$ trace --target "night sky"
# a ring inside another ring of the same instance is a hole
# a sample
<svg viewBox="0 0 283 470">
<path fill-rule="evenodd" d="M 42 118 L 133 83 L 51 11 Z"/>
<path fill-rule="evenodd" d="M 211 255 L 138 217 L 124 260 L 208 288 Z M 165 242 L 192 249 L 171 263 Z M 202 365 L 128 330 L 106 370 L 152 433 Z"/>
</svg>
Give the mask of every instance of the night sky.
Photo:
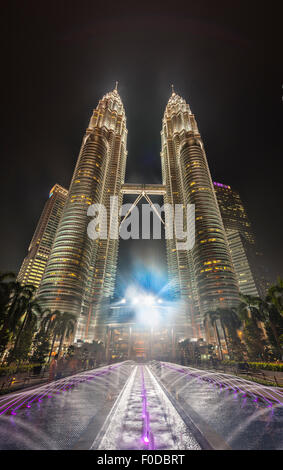
<svg viewBox="0 0 283 470">
<path fill-rule="evenodd" d="M 140 7 L 133 2 L 85 1 L 30 2 L 9 0 L 1 12 L 4 17 L 4 37 L 5 55 L 2 61 L 2 83 L 1 170 L 1 271 L 18 271 L 27 249 L 50 189 L 56 182 L 68 188 L 83 136 L 92 112 L 101 97 L 119 82 L 119 91 L 126 111 L 128 132 L 127 182 L 161 183 L 160 148 L 160 135 L 162 116 L 171 92 L 170 84 L 174 83 L 176 92 L 186 99 L 195 115 L 204 142 L 213 179 L 231 186 L 239 191 L 250 218 L 272 280 L 282 273 L 282 198 L 281 145 L 283 92 L 280 62 L 282 58 L 279 2 L 230 1 L 140 2 Z M 161 278 L 166 275 L 165 249 L 163 241 L 121 241 L 118 286 L 125 286 L 143 270 L 154 270 Z"/>
</svg>

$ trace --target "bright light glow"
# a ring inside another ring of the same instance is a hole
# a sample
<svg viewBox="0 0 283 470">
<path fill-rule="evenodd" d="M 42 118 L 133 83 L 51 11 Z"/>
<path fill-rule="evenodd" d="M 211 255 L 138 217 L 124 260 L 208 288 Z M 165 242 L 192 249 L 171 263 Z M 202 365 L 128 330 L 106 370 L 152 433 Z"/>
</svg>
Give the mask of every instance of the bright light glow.
<svg viewBox="0 0 283 470">
<path fill-rule="evenodd" d="M 150 289 L 149 290 L 134 283 L 127 286 L 124 294 L 127 307 L 129 306 L 129 310 L 134 317 L 136 322 L 149 328 L 154 328 L 164 322 L 172 324 L 175 316 L 183 307 L 180 301 L 165 301 L 162 297 L 164 293 L 156 293 Z M 122 300 L 119 301 L 119 307 L 122 303 Z"/>
<path fill-rule="evenodd" d="M 156 327 L 160 320 L 158 310 L 151 306 L 147 306 L 147 308 L 142 308 L 138 314 L 138 318 L 139 322 L 143 324 L 152 327 Z"/>
<path fill-rule="evenodd" d="M 146 305 L 153 305 L 155 300 L 153 296 L 149 295 L 145 296 L 142 300 L 141 298 L 142 302 L 143 303 Z"/>
<path fill-rule="evenodd" d="M 135 295 L 131 300 L 132 305 L 138 305 L 149 306 L 154 304 L 155 302 L 155 298 L 151 295 L 146 295 L 142 293 L 141 294 Z"/>
<path fill-rule="evenodd" d="M 121 301 L 122 304 L 125 304 L 126 303 L 126 299 L 124 297 Z"/>
</svg>

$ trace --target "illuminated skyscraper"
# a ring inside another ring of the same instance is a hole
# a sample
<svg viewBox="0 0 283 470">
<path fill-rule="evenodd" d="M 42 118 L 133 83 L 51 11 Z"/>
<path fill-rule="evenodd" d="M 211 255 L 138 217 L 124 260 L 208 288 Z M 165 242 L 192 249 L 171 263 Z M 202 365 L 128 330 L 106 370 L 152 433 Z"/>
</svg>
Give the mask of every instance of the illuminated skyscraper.
<svg viewBox="0 0 283 470">
<path fill-rule="evenodd" d="M 192 250 L 179 249 L 178 243 L 182 237 L 175 232 L 173 238 L 166 241 L 169 276 L 172 288 L 179 303 L 174 322 L 169 328 L 173 343 L 179 336 L 196 337 L 204 336 L 203 321 L 205 313 L 220 306 L 227 307 L 237 305 L 239 298 L 239 289 L 223 224 L 212 182 L 201 137 L 198 130 L 195 118 L 186 102 L 173 91 L 165 111 L 161 136 L 162 185 L 124 185 L 127 152 L 126 148 L 127 132 L 124 108 L 116 87 L 113 91 L 103 97 L 94 111 L 84 137 L 64 208 L 38 294 L 40 303 L 52 310 L 57 309 L 75 314 L 77 318 L 76 339 L 91 341 L 95 338 L 105 340 L 107 304 L 114 291 L 118 249 L 118 239 L 110 238 L 110 196 L 118 196 L 118 211 L 122 202 L 123 194 L 138 194 L 137 202 L 143 196 L 150 202 L 149 195 L 162 194 L 166 204 L 186 206 L 192 203 L 195 207 L 195 244 Z M 87 214 L 88 207 L 95 203 L 103 204 L 107 210 L 107 215 L 100 223 L 98 230 L 101 234 L 107 223 L 107 236 L 92 240 L 86 231 L 91 218 Z M 187 229 L 192 229 L 193 220 Z"/>
<path fill-rule="evenodd" d="M 57 309 L 75 314 L 78 318 L 76 335 L 77 339 L 92 339 L 101 335 L 99 330 L 100 320 L 100 305 L 110 297 L 114 288 L 117 259 L 118 240 L 104 239 L 91 240 L 88 236 L 87 228 L 91 219 L 87 214 L 88 206 L 95 203 L 104 204 L 109 210 L 110 196 L 118 196 L 120 204 L 122 200 L 121 187 L 124 180 L 127 153 L 126 148 L 127 131 L 124 108 L 116 86 L 114 90 L 103 97 L 94 111 L 83 139 L 81 148 L 70 186 L 68 196 L 59 225 L 43 279 L 39 289 L 39 302 L 52 310 Z"/>
<path fill-rule="evenodd" d="M 25 285 L 27 284 L 31 284 L 38 288 L 42 278 L 51 249 L 60 218 L 62 214 L 63 208 L 67 198 L 68 192 L 67 190 L 58 184 L 55 184 L 49 194 L 49 198 L 45 204 L 43 211 L 30 244 L 28 249 L 28 253 L 22 264 L 21 268 L 18 275 L 18 281 Z"/>
<path fill-rule="evenodd" d="M 239 289 L 220 212 L 214 190 L 202 140 L 197 125 L 195 118 L 185 100 L 173 91 L 164 113 L 161 137 L 162 144 L 161 155 L 163 183 L 166 189 L 164 202 L 172 204 L 195 204 L 195 245 L 191 251 L 177 250 L 177 240 L 176 236 L 171 240 L 167 240 L 167 255 L 170 278 L 176 291 L 185 302 L 189 301 L 188 309 L 184 309 L 183 317 L 179 320 L 189 327 L 189 335 L 198 337 L 203 336 L 203 318 L 205 313 L 218 307 L 229 307 L 237 304 L 239 299 Z"/>
<path fill-rule="evenodd" d="M 256 243 L 249 219 L 238 192 L 234 190 L 229 186 L 221 183 L 214 182 L 214 187 L 226 232 L 236 274 L 238 279 L 240 291 L 244 294 L 259 296 L 264 296 L 266 292 L 267 284 L 264 271 L 262 264 L 262 253 L 259 252 L 256 246 Z"/>
</svg>

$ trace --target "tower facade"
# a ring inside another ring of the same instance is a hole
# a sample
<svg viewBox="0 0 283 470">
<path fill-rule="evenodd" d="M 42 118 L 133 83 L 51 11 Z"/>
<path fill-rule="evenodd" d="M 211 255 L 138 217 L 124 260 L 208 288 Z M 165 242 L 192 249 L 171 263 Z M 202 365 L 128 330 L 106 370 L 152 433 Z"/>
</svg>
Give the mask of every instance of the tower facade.
<svg viewBox="0 0 283 470">
<path fill-rule="evenodd" d="M 99 325 L 100 305 L 110 297 L 113 292 L 115 279 L 118 244 L 118 240 L 89 238 L 87 228 L 91 218 L 87 215 L 88 207 L 93 204 L 103 204 L 107 209 L 108 218 L 101 223 L 109 223 L 110 196 L 118 196 L 119 205 L 122 201 L 121 186 L 124 181 L 127 153 L 126 148 L 127 132 L 124 108 L 116 87 L 112 92 L 106 94 L 99 102 L 93 113 L 84 137 L 62 215 L 38 294 L 39 302 L 52 310 L 58 309 L 62 312 L 66 311 L 74 314 L 77 318 L 76 338 L 86 340 L 100 337 Z M 100 225 L 99 230 L 104 229 Z"/>
<path fill-rule="evenodd" d="M 45 270 L 38 292 L 38 301 L 46 308 L 72 313 L 77 317 L 75 338 L 88 341 L 106 338 L 106 321 L 109 300 L 114 293 L 119 237 L 113 237 L 110 229 L 113 217 L 111 204 L 114 196 L 117 203 L 116 209 L 118 214 L 122 203 L 123 194 L 135 194 L 150 201 L 149 195 L 162 194 L 166 205 L 183 207 L 185 217 L 187 204 L 195 206 L 195 220 L 188 219 L 185 231 L 195 231 L 195 243 L 192 249 L 179 247 L 183 240 L 175 224 L 173 237 L 166 239 L 169 277 L 172 289 L 179 303 L 170 335 L 177 340 L 180 335 L 199 338 L 204 336 L 203 320 L 206 312 L 219 307 L 231 307 L 239 302 L 239 288 L 224 227 L 208 165 L 203 144 L 195 118 L 185 100 L 173 91 L 166 107 L 162 123 L 161 146 L 162 185 L 128 185 L 124 183 L 127 153 L 127 133 L 125 112 L 117 88 L 103 97 L 94 111 L 85 133 L 77 162 Z M 88 227 L 91 220 L 87 210 L 94 204 L 102 204 L 106 210 L 96 229 L 98 236 L 93 239 L 88 236 Z"/>
<path fill-rule="evenodd" d="M 23 262 L 19 272 L 17 280 L 23 284 L 31 284 L 38 288 L 42 279 L 46 264 L 50 254 L 55 235 L 67 197 L 68 191 L 58 184 L 55 184 L 50 191 L 48 200 L 47 200 L 28 249 L 28 253 Z"/>
<path fill-rule="evenodd" d="M 238 192 L 234 190 L 228 185 L 216 182 L 214 182 L 214 187 L 226 232 L 236 274 L 238 279 L 240 291 L 245 294 L 264 297 L 268 286 L 265 277 L 266 278 L 262 264 L 262 253 L 257 249 L 255 237 L 252 230 L 251 224 L 244 206 Z"/>
<path fill-rule="evenodd" d="M 237 304 L 239 300 L 239 291 L 227 239 L 213 185 L 202 140 L 197 125 L 195 118 L 185 100 L 173 91 L 165 110 L 161 134 L 161 153 L 162 177 L 166 190 L 164 201 L 173 205 L 178 204 L 186 205 L 195 204 L 195 244 L 192 250 L 177 250 L 177 235 L 171 240 L 167 240 L 167 254 L 169 275 L 175 290 L 187 305 L 182 313 L 184 325 L 188 325 L 188 335 L 198 337 L 203 336 L 203 320 L 205 313 L 218 307 L 229 307 Z"/>
</svg>

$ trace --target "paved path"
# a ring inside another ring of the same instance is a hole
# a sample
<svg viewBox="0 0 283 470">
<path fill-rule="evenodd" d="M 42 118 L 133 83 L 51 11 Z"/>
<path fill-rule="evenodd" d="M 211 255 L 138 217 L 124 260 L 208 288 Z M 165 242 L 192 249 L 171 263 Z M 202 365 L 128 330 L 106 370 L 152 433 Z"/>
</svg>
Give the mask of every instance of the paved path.
<svg viewBox="0 0 283 470">
<path fill-rule="evenodd" d="M 136 450 L 177 450 L 182 449 L 199 450 L 200 446 L 190 432 L 182 419 L 160 386 L 150 370 L 147 366 L 137 365 L 134 368 L 124 388 L 121 392 L 100 433 L 92 446 L 93 449 L 106 450 L 110 449 L 117 450 L 131 449 Z"/>
</svg>

